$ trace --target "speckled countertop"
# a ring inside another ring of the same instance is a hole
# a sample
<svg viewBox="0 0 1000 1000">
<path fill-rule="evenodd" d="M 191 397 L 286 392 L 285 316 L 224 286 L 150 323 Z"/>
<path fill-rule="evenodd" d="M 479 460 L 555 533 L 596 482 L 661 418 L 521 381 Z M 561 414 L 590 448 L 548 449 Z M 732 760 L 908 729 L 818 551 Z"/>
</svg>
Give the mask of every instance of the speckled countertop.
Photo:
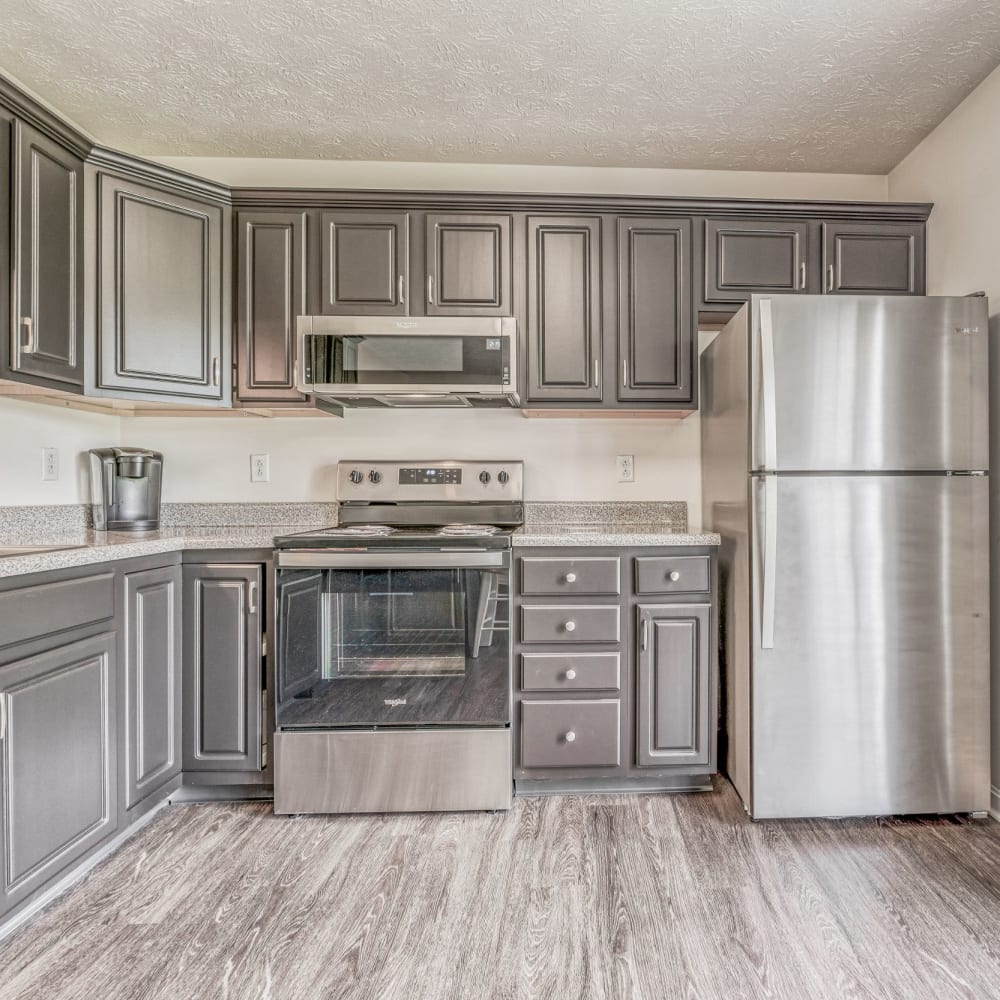
<svg viewBox="0 0 1000 1000">
<path fill-rule="evenodd" d="M 68 547 L 39 553 L 11 556 L 0 556 L 0 577 L 6 577 L 186 550 L 271 548 L 276 536 L 309 530 L 316 525 L 287 525 L 289 526 L 180 527 L 151 532 L 102 532 L 87 530 L 49 534 L 26 532 L 0 537 L 0 553 L 6 545 L 64 545 Z"/>
<path fill-rule="evenodd" d="M 513 533 L 513 543 L 515 547 L 528 546 L 652 546 L 718 546 L 721 542 L 721 538 L 717 533 L 693 531 L 686 527 L 665 523 L 660 524 L 652 523 L 611 522 L 578 524 L 568 523 L 540 523 L 526 526 Z"/>
</svg>

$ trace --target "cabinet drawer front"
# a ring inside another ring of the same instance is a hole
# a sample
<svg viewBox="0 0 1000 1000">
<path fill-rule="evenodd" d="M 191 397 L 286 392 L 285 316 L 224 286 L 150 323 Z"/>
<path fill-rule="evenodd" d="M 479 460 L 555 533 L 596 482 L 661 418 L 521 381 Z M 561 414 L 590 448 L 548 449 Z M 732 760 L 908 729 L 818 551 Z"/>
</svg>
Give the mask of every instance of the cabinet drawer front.
<svg viewBox="0 0 1000 1000">
<path fill-rule="evenodd" d="M 522 669 L 522 691 L 596 690 L 603 689 L 616 691 L 620 689 L 620 653 L 582 653 L 554 654 L 526 653 L 521 655 Z"/>
<path fill-rule="evenodd" d="M 521 607 L 521 641 L 526 643 L 537 642 L 571 643 L 582 642 L 618 642 L 620 637 L 620 614 L 618 605 L 598 605 L 584 606 L 576 605 L 554 606 L 527 605 Z"/>
<path fill-rule="evenodd" d="M 5 646 L 105 620 L 114 617 L 114 574 L 110 572 L 82 578 L 41 584 L 0 593 L 0 646 Z"/>
<path fill-rule="evenodd" d="M 617 767 L 620 762 L 620 726 L 621 704 L 619 699 L 548 701 L 534 700 L 521 702 L 521 767 Z"/>
<path fill-rule="evenodd" d="M 525 595 L 537 595 L 556 596 L 564 594 L 615 595 L 620 594 L 620 560 L 616 557 L 522 557 L 521 562 L 521 593 Z"/>
<path fill-rule="evenodd" d="M 686 593 L 697 593 L 710 591 L 710 558 L 706 556 L 657 556 L 655 557 L 636 557 L 635 562 L 635 585 L 637 594 Z"/>
</svg>

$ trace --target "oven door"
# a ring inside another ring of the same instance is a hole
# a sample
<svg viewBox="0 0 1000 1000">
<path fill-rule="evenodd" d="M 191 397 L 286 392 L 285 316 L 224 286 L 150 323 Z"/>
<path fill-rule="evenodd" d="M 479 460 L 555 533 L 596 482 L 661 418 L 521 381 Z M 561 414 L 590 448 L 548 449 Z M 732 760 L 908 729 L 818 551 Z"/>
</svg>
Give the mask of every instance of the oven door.
<svg viewBox="0 0 1000 1000">
<path fill-rule="evenodd" d="M 511 697 L 510 596 L 510 561 L 508 551 L 397 550 L 337 551 L 287 550 L 278 553 L 277 600 L 276 726 L 282 730 L 374 727 L 457 726 L 509 725 Z"/>
</svg>

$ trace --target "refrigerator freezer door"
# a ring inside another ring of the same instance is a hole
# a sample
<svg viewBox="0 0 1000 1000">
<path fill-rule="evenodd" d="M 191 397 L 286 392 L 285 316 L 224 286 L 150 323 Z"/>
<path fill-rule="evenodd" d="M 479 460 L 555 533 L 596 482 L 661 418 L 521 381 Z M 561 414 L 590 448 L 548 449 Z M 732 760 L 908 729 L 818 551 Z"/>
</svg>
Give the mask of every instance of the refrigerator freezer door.
<svg viewBox="0 0 1000 1000">
<path fill-rule="evenodd" d="M 989 808 L 988 477 L 943 476 L 785 476 L 752 478 L 752 658 L 752 771 L 751 812 L 755 818 L 966 812 Z M 772 609 L 771 648 L 762 648 L 762 634 Z M 773 606 L 761 599 L 773 586 Z M 763 535 L 768 528 L 775 533 L 770 544 Z"/>
<path fill-rule="evenodd" d="M 755 296 L 752 301 L 751 471 L 889 471 L 984 470 L 988 468 L 987 305 L 983 298 L 836 296 Z"/>
</svg>

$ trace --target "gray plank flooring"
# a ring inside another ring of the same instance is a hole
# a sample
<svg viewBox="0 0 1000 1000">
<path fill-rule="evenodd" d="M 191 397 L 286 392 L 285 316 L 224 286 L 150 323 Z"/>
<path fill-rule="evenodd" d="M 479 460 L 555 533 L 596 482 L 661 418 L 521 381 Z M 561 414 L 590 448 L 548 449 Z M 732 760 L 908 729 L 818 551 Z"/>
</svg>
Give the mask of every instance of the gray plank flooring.
<svg viewBox="0 0 1000 1000">
<path fill-rule="evenodd" d="M 731 787 L 721 781 L 714 793 L 683 795 L 520 797 L 509 814 L 278 818 L 260 803 L 173 806 L 65 896 L 0 946 L 0 997 L 39 1000 L 190 998 L 469 1000 L 473 998 L 640 998 L 644 1000 L 758 998 L 883 1000 L 1000 997 L 1000 824 L 956 819 L 749 823 Z"/>
</svg>

